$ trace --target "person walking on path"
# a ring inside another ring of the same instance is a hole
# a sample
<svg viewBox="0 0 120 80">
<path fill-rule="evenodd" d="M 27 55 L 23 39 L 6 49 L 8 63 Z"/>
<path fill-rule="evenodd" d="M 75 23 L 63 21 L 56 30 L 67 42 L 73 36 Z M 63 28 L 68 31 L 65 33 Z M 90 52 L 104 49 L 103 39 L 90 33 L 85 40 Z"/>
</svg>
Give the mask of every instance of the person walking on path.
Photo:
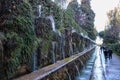
<svg viewBox="0 0 120 80">
<path fill-rule="evenodd" d="M 109 56 L 109 60 L 112 59 L 112 55 L 113 51 L 110 49 L 108 50 Z"/>
<path fill-rule="evenodd" d="M 117 55 L 113 53 L 112 56 L 112 60 L 108 61 L 106 65 L 106 76 L 107 74 L 106 80 L 120 80 L 120 56 Z"/>
<path fill-rule="evenodd" d="M 108 56 L 109 58 L 108 50 L 104 50 L 104 51 L 105 60 L 107 61 Z"/>
<path fill-rule="evenodd" d="M 93 69 L 90 80 L 120 80 L 120 56 L 117 55 L 113 53 L 112 56 L 112 60 L 110 60 L 105 63 L 104 59 L 102 60 L 100 60 L 100 58 L 104 58 L 104 54 L 100 54 L 102 56 L 96 55 L 97 56 L 94 64 Z M 100 64 L 102 63 L 105 65 Z M 98 54 L 100 53 L 96 53 Z"/>
</svg>

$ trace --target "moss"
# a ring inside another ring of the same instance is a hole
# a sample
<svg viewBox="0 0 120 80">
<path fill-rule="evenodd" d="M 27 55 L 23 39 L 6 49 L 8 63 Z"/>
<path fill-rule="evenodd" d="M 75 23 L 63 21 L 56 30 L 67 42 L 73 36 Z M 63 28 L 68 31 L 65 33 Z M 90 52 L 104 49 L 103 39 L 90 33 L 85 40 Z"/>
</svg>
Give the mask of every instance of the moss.
<svg viewBox="0 0 120 80">
<path fill-rule="evenodd" d="M 42 16 L 45 17 L 50 15 L 54 15 L 53 16 L 55 20 L 56 29 L 59 29 L 61 31 L 59 32 L 64 32 L 64 28 L 68 27 L 66 28 L 72 28 L 72 27 L 78 31 L 76 32 L 82 32 L 86 34 L 86 33 L 78 24 L 75 20 L 75 13 L 73 9 L 69 7 L 65 10 L 61 9 L 58 5 L 52 2 L 46 2 L 41 4 L 43 5 L 42 8 L 43 12 Z"/>
<path fill-rule="evenodd" d="M 43 12 L 42 16 L 45 17 L 51 15 L 53 15 L 54 16 L 56 28 L 59 29 L 61 26 L 61 21 L 63 13 L 63 10 L 56 4 L 52 2 L 45 2 L 47 3 L 43 3 L 43 7 L 42 8 Z"/>
<path fill-rule="evenodd" d="M 3 49 L 4 47 L 4 56 L 7 60 L 4 63 L 8 63 L 6 64 L 5 64 L 6 70 L 6 74 L 7 72 L 6 76 L 8 76 L 8 79 L 14 76 L 15 76 L 16 72 L 18 67 L 23 64 L 26 63 L 29 68 L 30 72 L 32 69 L 32 56 L 34 49 L 36 45 L 35 43 L 36 39 L 34 28 L 33 21 L 32 13 L 33 14 L 31 5 L 30 4 L 23 1 L 18 3 L 18 1 L 15 1 L 13 6 L 12 4 L 14 3 L 11 1 L 9 1 L 9 12 L 6 14 L 1 14 L 3 15 L 2 19 L 6 22 L 2 25 L 1 30 L 3 32 L 5 32 L 5 37 L 7 38 L 6 40 Z M 14 5 L 14 10 L 13 8 Z M 4 6 L 3 4 L 2 6 Z"/>
<path fill-rule="evenodd" d="M 51 39 L 52 35 L 52 26 L 50 20 L 45 18 L 39 18 L 35 20 L 35 25 L 36 23 L 35 29 L 37 37 L 42 38 L 46 40 L 47 38 L 47 40 L 50 39 Z"/>
<path fill-rule="evenodd" d="M 54 3 L 50 1 L 46 0 L 39 3 L 38 0 L 6 0 L 2 0 L 0 4 L 1 9 L 0 10 L 0 32 L 1 32 L 5 33 L 5 41 L 3 41 L 2 48 L 0 48 L 1 49 L 2 49 L 4 59 L 2 67 L 3 66 L 5 66 L 4 73 L 5 71 L 4 76 L 7 76 L 8 80 L 9 79 L 13 77 L 17 75 L 15 74 L 19 74 L 18 68 L 23 65 L 25 65 L 26 68 L 27 66 L 28 71 L 32 71 L 33 63 L 33 53 L 37 46 L 40 48 L 39 53 L 40 51 L 40 56 L 39 56 L 42 63 L 41 64 L 37 64 L 39 65 L 44 64 L 41 66 L 44 66 L 50 64 L 52 59 L 51 55 L 52 41 L 56 41 L 56 45 L 59 45 L 59 34 L 56 32 L 55 34 L 52 30 L 51 23 L 50 25 L 50 20 L 46 20 L 46 17 L 50 15 L 52 15 L 55 20 L 55 25 L 59 32 L 61 32 L 62 36 L 63 39 L 64 39 L 65 28 L 70 29 L 75 28 L 78 33 L 82 31 L 82 32 L 86 33 L 76 22 L 74 18 L 75 16 L 75 14 L 73 10 L 72 9 L 68 9 L 64 10 L 62 9 Z M 34 31 L 34 19 L 35 15 L 33 15 L 34 11 L 34 9 L 38 4 L 42 5 L 42 17 L 45 17 L 43 21 L 39 18 L 38 23 L 40 23 Z M 56 52 L 58 51 L 58 47 L 55 47 L 55 54 L 59 59 L 60 55 Z M 86 43 L 83 40 L 83 44 L 82 41 L 78 43 L 81 45 Z M 62 76 L 67 75 L 65 74 L 61 74 Z M 57 77 L 53 79 L 58 79 L 58 77 Z M 63 45 L 65 41 L 63 40 L 63 41 Z M 42 61 L 43 59 L 41 58 L 44 58 L 44 61 Z M 41 22 L 39 21 L 40 19 L 41 21 Z M 63 78 L 61 77 L 60 77 L 61 79 Z M 35 33 L 36 30 L 36 35 Z M 37 34 L 37 39 L 36 37 Z"/>
<path fill-rule="evenodd" d="M 51 74 L 43 79 L 41 80 L 48 80 L 46 79 L 53 80 L 68 80 L 69 79 L 67 73 L 66 72 L 67 68 L 65 67 L 64 67 L 60 69 L 56 72 Z"/>
<path fill-rule="evenodd" d="M 108 44 L 104 45 L 109 49 L 112 49 L 114 53 L 115 53 L 120 56 L 120 51 L 119 47 L 120 49 L 120 44 L 116 43 L 114 44 Z"/>
</svg>

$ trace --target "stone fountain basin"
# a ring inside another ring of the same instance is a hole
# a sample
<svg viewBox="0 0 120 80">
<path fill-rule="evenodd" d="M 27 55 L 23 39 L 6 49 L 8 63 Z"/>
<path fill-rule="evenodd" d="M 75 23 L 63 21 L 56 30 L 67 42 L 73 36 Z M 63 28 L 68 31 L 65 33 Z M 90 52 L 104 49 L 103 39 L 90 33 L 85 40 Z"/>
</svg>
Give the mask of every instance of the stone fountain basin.
<svg viewBox="0 0 120 80">
<path fill-rule="evenodd" d="M 42 79 L 52 73 L 60 69 L 68 64 L 73 61 L 77 59 L 81 56 L 90 51 L 94 49 L 96 47 L 93 47 L 87 50 L 84 50 L 83 52 L 76 54 L 68 58 L 66 58 L 60 61 L 58 61 L 55 63 L 51 65 L 49 65 L 45 67 L 35 71 L 29 74 L 27 74 L 18 78 L 12 80 L 38 80 Z"/>
</svg>

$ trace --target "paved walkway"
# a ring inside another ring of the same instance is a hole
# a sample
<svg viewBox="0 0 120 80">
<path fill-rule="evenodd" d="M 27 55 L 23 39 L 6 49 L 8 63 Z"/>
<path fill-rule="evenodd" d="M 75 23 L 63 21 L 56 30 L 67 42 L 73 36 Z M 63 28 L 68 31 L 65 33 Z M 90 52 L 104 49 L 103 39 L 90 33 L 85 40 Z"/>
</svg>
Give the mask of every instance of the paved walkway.
<svg viewBox="0 0 120 80">
<path fill-rule="evenodd" d="M 106 73 L 107 79 L 105 80 L 120 80 L 120 57 L 115 54 L 113 54 L 113 56 L 112 60 L 108 60 L 106 64 Z"/>
<path fill-rule="evenodd" d="M 91 77 L 91 80 L 120 80 L 120 57 L 115 54 L 113 54 L 113 57 L 110 61 L 109 59 L 105 62 L 104 56 L 103 52 L 101 52 L 99 47 L 97 47 L 95 64 L 94 63 L 93 73 Z"/>
</svg>

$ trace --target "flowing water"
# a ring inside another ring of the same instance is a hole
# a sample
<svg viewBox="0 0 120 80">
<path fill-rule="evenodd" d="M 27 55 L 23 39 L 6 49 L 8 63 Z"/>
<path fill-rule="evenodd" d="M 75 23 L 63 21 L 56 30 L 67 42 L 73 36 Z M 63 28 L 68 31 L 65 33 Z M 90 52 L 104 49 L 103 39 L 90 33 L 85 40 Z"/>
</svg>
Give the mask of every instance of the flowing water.
<svg viewBox="0 0 120 80">
<path fill-rule="evenodd" d="M 76 70 L 77 70 L 78 76 L 80 76 L 80 72 L 78 67 L 74 62 L 75 66 Z"/>
<path fill-rule="evenodd" d="M 50 18 L 50 20 L 52 24 L 52 29 L 55 33 L 56 32 L 55 23 L 54 19 L 52 15 L 51 15 L 47 17 L 49 20 Z"/>
<path fill-rule="evenodd" d="M 60 45 L 59 44 L 60 48 L 60 51 L 61 59 L 64 59 L 65 58 L 64 47 L 64 41 L 62 33 L 58 30 L 59 31 L 57 31 L 60 38 L 59 37 L 59 41 Z"/>
<path fill-rule="evenodd" d="M 64 59 L 65 58 L 64 47 L 62 35 L 61 35 L 59 40 L 60 44 L 60 51 L 61 59 Z"/>
<path fill-rule="evenodd" d="M 72 56 L 74 54 L 72 44 L 70 42 L 70 56 Z"/>
<path fill-rule="evenodd" d="M 54 40 L 52 43 L 52 60 L 54 64 L 56 60 L 55 59 L 55 46 L 56 42 Z"/>
<path fill-rule="evenodd" d="M 72 80 L 70 75 L 67 69 L 66 72 L 69 78 L 69 80 Z"/>
<path fill-rule="evenodd" d="M 38 5 L 38 16 L 41 17 L 41 5 Z"/>
<path fill-rule="evenodd" d="M 81 62 L 83 61 L 79 59 L 80 62 L 82 66 L 84 66 L 83 62 Z"/>
<path fill-rule="evenodd" d="M 91 73 L 94 63 L 94 61 L 96 57 L 95 58 L 96 52 L 97 51 L 95 51 L 85 65 L 82 61 L 83 60 L 78 60 L 80 61 L 80 62 L 83 66 L 80 76 L 78 76 L 77 75 L 76 80 L 89 80 L 90 78 Z M 83 57 L 85 59 L 82 59 L 85 60 L 86 57 L 85 56 Z"/>
<path fill-rule="evenodd" d="M 37 70 L 37 54 L 36 49 L 33 54 L 33 71 Z"/>
<path fill-rule="evenodd" d="M 91 80 L 107 80 L 105 79 L 106 75 L 105 73 L 104 75 L 105 71 L 105 67 L 104 63 L 105 65 L 104 55 L 100 53 L 102 52 L 99 50 L 99 47 L 96 47 L 96 57 L 94 65 L 93 72 L 91 78 Z"/>
</svg>

